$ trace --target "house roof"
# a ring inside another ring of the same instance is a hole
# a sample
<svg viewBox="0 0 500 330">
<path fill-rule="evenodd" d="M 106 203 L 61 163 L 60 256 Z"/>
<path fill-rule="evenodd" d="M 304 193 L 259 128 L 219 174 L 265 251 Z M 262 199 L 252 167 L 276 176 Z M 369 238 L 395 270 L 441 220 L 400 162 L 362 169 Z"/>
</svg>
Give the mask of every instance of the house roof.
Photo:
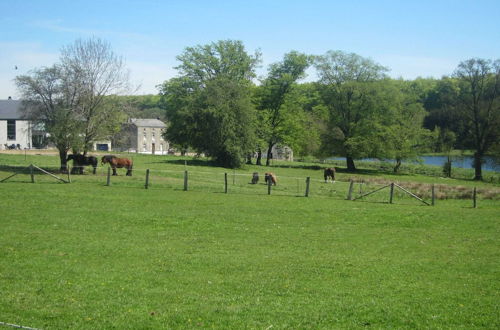
<svg viewBox="0 0 500 330">
<path fill-rule="evenodd" d="M 22 114 L 20 110 L 21 106 L 21 101 L 17 100 L 13 100 L 9 99 L 10 100 L 0 100 L 0 120 L 13 119 L 23 119 Z"/>
<path fill-rule="evenodd" d="M 145 119 L 131 118 L 130 121 L 133 124 L 138 127 L 149 127 L 160 128 L 164 128 L 166 127 L 165 123 L 161 121 L 158 119 Z"/>
</svg>

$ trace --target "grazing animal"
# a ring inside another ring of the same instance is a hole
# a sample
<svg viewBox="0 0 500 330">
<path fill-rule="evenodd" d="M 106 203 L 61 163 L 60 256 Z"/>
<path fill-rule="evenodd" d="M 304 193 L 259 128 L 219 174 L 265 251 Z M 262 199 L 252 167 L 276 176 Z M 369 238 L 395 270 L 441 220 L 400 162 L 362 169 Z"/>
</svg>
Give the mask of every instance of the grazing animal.
<svg viewBox="0 0 500 330">
<path fill-rule="evenodd" d="M 275 174 L 270 172 L 267 173 L 265 173 L 265 181 L 268 185 L 270 181 L 273 185 L 275 185 L 277 184 L 277 178 Z"/>
<path fill-rule="evenodd" d="M 98 163 L 98 161 L 96 157 L 92 156 L 86 156 L 79 154 L 72 154 L 67 156 L 67 161 L 73 160 L 73 167 L 71 171 L 71 174 L 83 174 L 83 168 L 86 166 L 91 165 L 93 168 L 93 174 L 96 174 L 96 170 Z"/>
<path fill-rule="evenodd" d="M 336 172 L 334 167 L 330 168 L 328 168 L 324 169 L 324 177 L 325 183 L 328 182 L 328 179 L 331 178 L 332 182 L 335 182 L 335 174 Z"/>
<path fill-rule="evenodd" d="M 116 168 L 125 168 L 127 169 L 126 176 L 132 176 L 132 170 L 133 164 L 132 160 L 131 160 L 127 158 L 119 158 L 113 155 L 106 155 L 101 158 L 101 163 L 104 164 L 109 163 L 113 171 L 113 176 L 117 176 Z"/>
<path fill-rule="evenodd" d="M 259 180 L 259 176 L 258 172 L 254 172 L 252 176 L 251 184 L 252 183 L 253 184 L 257 184 Z"/>
</svg>

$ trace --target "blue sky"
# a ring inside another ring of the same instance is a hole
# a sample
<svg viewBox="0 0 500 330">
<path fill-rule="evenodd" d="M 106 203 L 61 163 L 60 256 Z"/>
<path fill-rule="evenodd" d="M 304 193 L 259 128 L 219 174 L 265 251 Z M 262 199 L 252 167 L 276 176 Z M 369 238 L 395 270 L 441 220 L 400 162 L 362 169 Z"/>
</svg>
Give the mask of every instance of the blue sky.
<svg viewBox="0 0 500 330">
<path fill-rule="evenodd" d="M 242 40 L 248 52 L 253 53 L 257 48 L 263 53 L 263 62 L 258 74 L 264 75 L 269 64 L 280 60 L 285 53 L 292 50 L 318 55 L 330 50 L 342 50 L 368 57 L 390 69 L 389 74 L 395 78 L 438 77 L 451 74 L 460 61 L 473 57 L 500 59 L 500 1 L 480 0 L 398 1 L 394 0 L 362 1 L 291 0 L 205 1 L 198 0 L 166 1 L 116 1 L 72 0 L 56 1 L 0 0 L 0 99 L 19 96 L 13 82 L 14 77 L 35 68 L 51 65 L 57 61 L 61 47 L 70 44 L 79 38 L 99 37 L 110 42 L 115 52 L 124 57 L 131 74 L 131 82 L 139 88 L 137 94 L 156 93 L 156 85 L 176 75 L 176 57 L 187 47 L 224 39 Z M 310 69 L 309 80 L 314 80 L 314 71 Z"/>
</svg>

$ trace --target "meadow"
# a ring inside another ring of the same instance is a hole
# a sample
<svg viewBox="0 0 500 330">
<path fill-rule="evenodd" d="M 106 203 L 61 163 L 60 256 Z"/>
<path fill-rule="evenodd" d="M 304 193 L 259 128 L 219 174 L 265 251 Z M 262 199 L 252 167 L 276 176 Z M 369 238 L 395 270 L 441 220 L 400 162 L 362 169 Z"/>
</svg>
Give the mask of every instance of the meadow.
<svg viewBox="0 0 500 330">
<path fill-rule="evenodd" d="M 45 175 L 36 174 L 34 185 L 26 171 L 0 184 L 2 207 L 0 217 L 0 322 L 46 329 L 246 328 L 250 329 L 319 328 L 500 328 L 500 272 L 500 202 L 495 198 L 481 199 L 477 209 L 472 208 L 470 200 L 442 199 L 432 207 L 401 195 L 390 205 L 385 192 L 368 200 L 354 201 L 345 200 L 351 174 L 340 172 L 337 184 L 324 184 L 319 164 L 276 164 L 271 168 L 248 166 L 236 172 L 210 166 L 206 160 L 166 156 L 133 155 L 136 164 L 133 178 L 125 177 L 123 169 L 106 187 L 106 168 L 100 167 L 96 175 L 71 176 L 71 184 L 61 183 Z M 34 163 L 49 169 L 58 169 L 57 157 L 49 155 L 0 155 L 0 180 L 13 171 Z M 365 170 L 355 176 L 362 181 L 395 180 L 399 182 L 440 183 L 442 179 L 414 174 L 392 175 Z M 271 170 L 278 174 L 279 183 L 268 196 L 265 184 L 249 185 L 250 174 L 258 169 L 260 173 Z M 447 179 L 446 184 L 497 190 L 496 184 Z M 306 176 L 312 179 L 310 198 L 303 197 Z M 151 169 L 151 185 L 144 189 L 145 168 Z M 183 192 L 183 172 L 189 171 L 189 190 Z M 228 173 L 228 193 L 224 194 L 224 173 Z"/>
</svg>

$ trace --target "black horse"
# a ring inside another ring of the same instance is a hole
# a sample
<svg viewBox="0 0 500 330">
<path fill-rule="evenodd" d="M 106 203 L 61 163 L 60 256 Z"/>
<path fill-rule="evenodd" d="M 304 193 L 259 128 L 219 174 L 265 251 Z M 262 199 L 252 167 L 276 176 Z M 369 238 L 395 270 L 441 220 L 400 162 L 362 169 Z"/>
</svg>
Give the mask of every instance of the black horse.
<svg viewBox="0 0 500 330">
<path fill-rule="evenodd" d="M 67 161 L 73 160 L 73 167 L 71 171 L 71 174 L 83 174 L 83 170 L 84 166 L 92 165 L 93 169 L 93 174 L 96 174 L 96 169 L 98 164 L 98 160 L 96 157 L 92 156 L 86 156 L 79 154 L 72 154 L 67 156 Z"/>
<path fill-rule="evenodd" d="M 324 171 L 324 177 L 325 183 L 328 182 L 328 179 L 331 179 L 333 183 L 334 181 L 335 183 L 335 176 L 336 172 L 334 167 L 330 168 L 325 168 Z"/>
</svg>

